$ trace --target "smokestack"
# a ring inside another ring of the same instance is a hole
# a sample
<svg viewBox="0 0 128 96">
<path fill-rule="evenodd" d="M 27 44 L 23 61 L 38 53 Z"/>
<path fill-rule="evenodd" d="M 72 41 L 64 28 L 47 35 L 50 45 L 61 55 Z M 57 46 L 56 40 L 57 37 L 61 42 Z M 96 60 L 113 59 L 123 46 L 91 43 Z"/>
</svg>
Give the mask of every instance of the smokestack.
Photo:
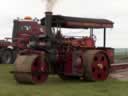
<svg viewBox="0 0 128 96">
<path fill-rule="evenodd" d="M 52 12 L 45 12 L 45 22 L 46 32 L 48 36 L 48 37 L 52 39 L 53 34 L 52 33 L 51 26 L 52 28 Z"/>
</svg>

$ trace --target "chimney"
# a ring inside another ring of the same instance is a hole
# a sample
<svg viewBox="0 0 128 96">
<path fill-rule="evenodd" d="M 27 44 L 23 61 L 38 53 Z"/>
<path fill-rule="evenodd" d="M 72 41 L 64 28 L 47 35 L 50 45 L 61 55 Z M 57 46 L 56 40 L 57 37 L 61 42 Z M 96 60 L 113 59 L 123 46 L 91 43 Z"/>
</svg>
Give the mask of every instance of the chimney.
<svg viewBox="0 0 128 96">
<path fill-rule="evenodd" d="M 52 39 L 53 34 L 52 33 L 51 26 L 52 28 L 52 12 L 45 12 L 45 22 L 46 32 L 48 36 L 48 37 Z"/>
</svg>

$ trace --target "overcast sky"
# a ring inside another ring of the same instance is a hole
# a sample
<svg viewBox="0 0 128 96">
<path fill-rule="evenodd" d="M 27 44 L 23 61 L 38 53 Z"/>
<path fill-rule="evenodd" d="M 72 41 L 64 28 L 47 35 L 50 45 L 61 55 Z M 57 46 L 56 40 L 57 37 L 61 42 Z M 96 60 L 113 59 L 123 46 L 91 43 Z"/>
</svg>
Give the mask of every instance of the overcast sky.
<svg viewBox="0 0 128 96">
<path fill-rule="evenodd" d="M 113 29 L 108 29 L 107 36 L 107 46 L 122 48 L 128 48 L 128 44 L 125 42 L 128 42 L 128 4 L 127 6 L 128 2 L 127 0 L 58 0 L 58 1 L 53 10 L 54 14 L 60 14 L 64 15 L 73 16 L 97 18 L 104 18 L 112 20 L 115 24 Z M 13 23 L 13 19 L 17 18 L 18 17 L 22 18 L 25 16 L 29 16 L 41 18 L 44 16 L 45 8 L 45 2 L 42 2 L 42 0 L 1 0 L 0 7 L 0 38 L 9 37 L 11 37 Z M 101 39 L 102 34 L 101 30 L 94 32 L 96 33 L 97 39 L 97 45 L 102 45 Z M 81 31 L 80 32 L 79 30 L 78 35 L 80 35 Z M 66 32 L 65 34 L 67 35 L 68 33 Z M 76 31 L 75 34 L 77 34 Z"/>
</svg>

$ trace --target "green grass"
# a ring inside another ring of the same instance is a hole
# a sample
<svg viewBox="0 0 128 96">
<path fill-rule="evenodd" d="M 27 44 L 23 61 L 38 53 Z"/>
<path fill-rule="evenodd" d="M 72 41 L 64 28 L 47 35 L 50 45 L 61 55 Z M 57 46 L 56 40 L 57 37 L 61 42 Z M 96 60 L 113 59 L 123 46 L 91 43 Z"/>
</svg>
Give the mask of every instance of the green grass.
<svg viewBox="0 0 128 96">
<path fill-rule="evenodd" d="M 50 76 L 47 82 L 41 85 L 23 85 L 16 83 L 16 82 L 13 77 L 13 75 L 9 73 L 9 72 L 13 70 L 13 66 L 15 65 L 0 65 L 0 96 L 128 96 L 128 82 L 123 82 L 115 80 L 110 80 L 99 82 L 93 82 L 93 83 L 77 81 L 64 81 L 59 78 L 56 76 Z"/>
</svg>

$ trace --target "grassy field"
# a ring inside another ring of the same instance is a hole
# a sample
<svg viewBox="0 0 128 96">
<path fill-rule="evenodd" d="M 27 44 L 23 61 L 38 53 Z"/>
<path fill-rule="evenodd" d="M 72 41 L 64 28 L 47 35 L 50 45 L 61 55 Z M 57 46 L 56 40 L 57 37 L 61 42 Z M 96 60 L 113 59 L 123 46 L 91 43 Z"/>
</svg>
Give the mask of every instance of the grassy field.
<svg viewBox="0 0 128 96">
<path fill-rule="evenodd" d="M 0 65 L 0 96 L 128 96 L 128 82 L 123 82 L 114 80 L 110 80 L 99 82 L 93 82 L 93 83 L 77 81 L 64 81 L 59 78 L 56 76 L 50 76 L 47 82 L 41 85 L 23 85 L 16 83 L 16 82 L 13 77 L 13 75 L 9 73 L 9 72 L 13 70 L 13 65 Z"/>
</svg>

